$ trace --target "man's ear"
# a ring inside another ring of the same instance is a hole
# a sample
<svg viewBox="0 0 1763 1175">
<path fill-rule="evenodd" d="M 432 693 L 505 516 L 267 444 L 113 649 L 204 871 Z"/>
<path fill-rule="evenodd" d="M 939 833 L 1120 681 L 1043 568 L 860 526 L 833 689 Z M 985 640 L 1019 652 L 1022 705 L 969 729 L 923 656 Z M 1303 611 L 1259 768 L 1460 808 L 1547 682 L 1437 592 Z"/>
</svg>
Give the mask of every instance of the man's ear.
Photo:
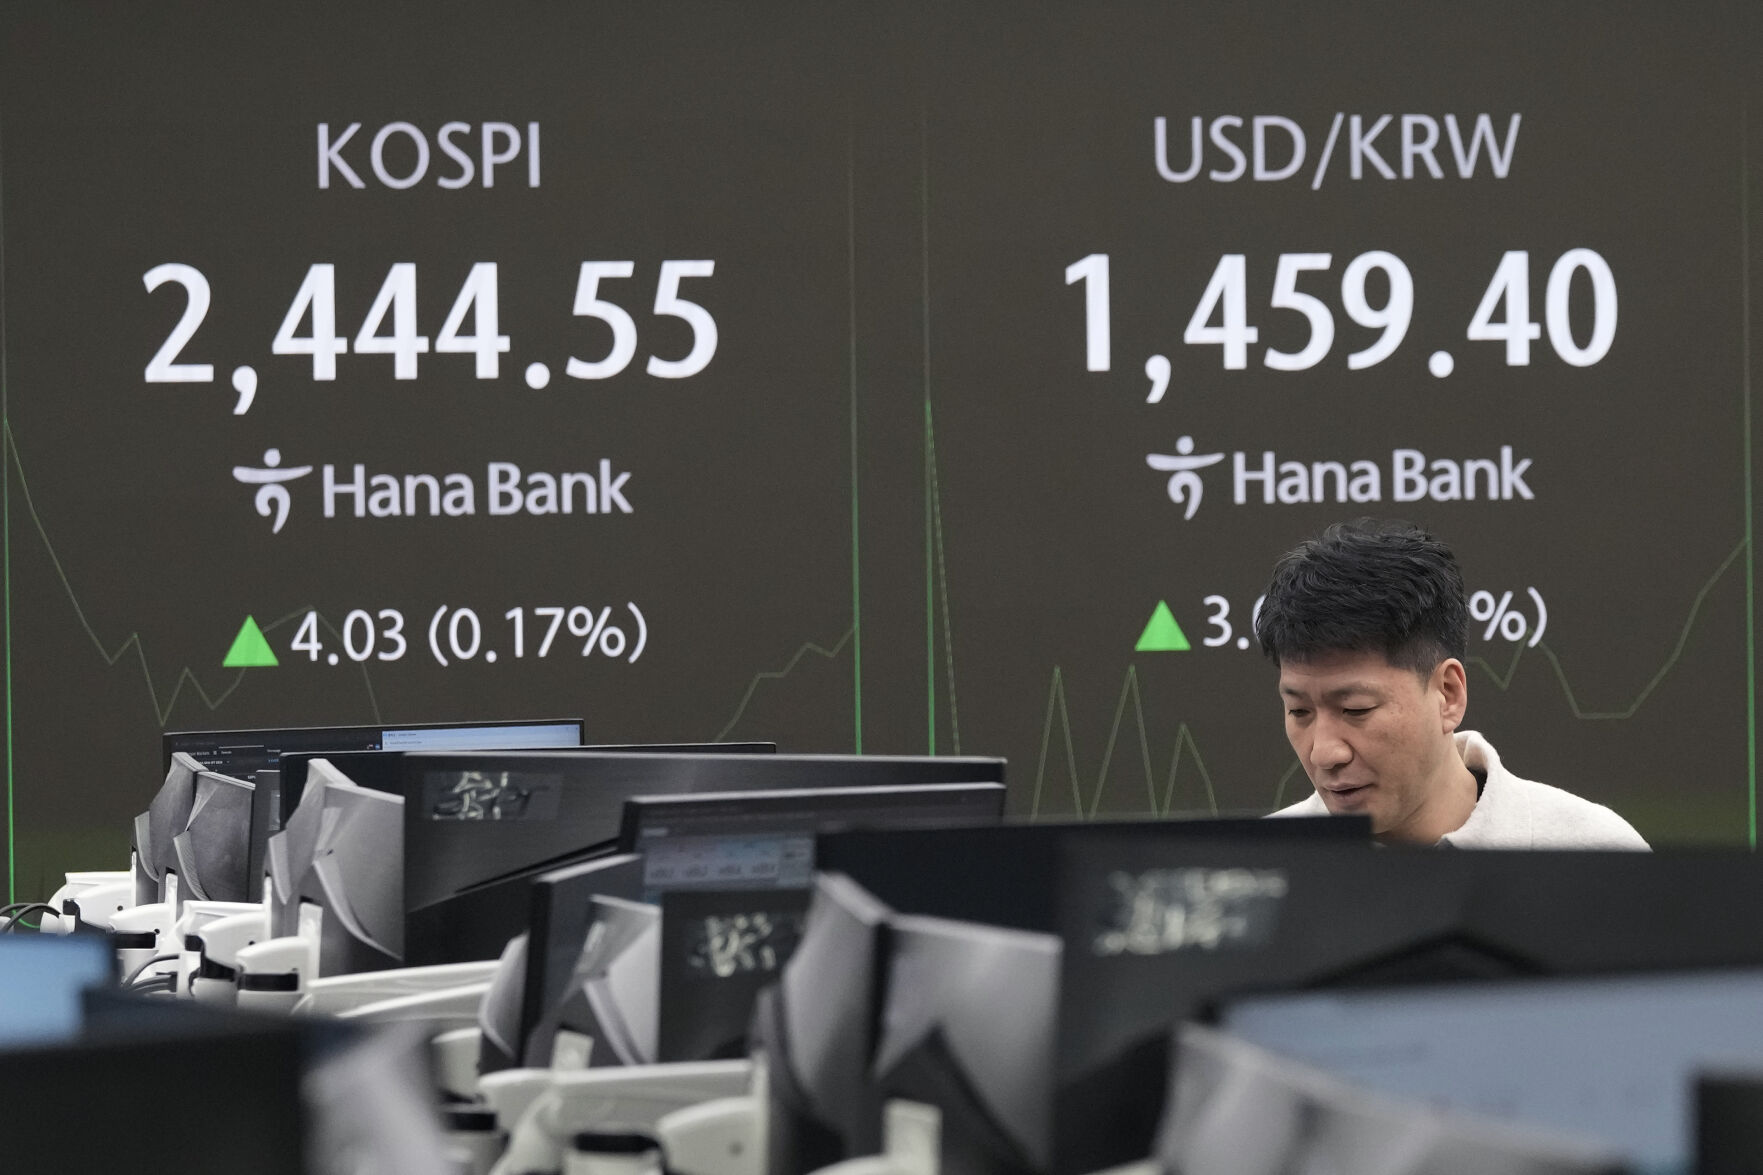
<svg viewBox="0 0 1763 1175">
<path fill-rule="evenodd" d="M 1435 668 L 1431 685 L 1439 701 L 1441 726 L 1446 733 L 1454 733 L 1463 721 L 1467 708 L 1467 683 L 1466 672 L 1462 662 L 1454 658 L 1447 658 Z"/>
</svg>

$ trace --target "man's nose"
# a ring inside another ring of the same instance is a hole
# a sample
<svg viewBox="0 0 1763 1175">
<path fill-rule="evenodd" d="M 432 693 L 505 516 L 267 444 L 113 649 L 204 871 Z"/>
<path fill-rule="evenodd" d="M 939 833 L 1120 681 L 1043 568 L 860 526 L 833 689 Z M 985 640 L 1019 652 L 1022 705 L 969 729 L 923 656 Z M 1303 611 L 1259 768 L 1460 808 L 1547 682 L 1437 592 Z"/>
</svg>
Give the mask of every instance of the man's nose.
<svg viewBox="0 0 1763 1175">
<path fill-rule="evenodd" d="M 1319 717 L 1314 731 L 1311 749 L 1312 764 L 1321 769 L 1337 769 L 1352 761 L 1355 753 L 1339 724 L 1326 718 Z"/>
</svg>

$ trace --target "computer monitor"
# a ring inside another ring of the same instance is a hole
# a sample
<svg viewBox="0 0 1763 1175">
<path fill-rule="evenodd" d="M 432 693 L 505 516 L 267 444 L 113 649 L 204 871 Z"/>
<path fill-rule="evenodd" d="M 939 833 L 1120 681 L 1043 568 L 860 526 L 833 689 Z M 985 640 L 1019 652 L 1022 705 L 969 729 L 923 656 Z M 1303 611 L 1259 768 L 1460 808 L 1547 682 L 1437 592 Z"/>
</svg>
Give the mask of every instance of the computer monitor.
<svg viewBox="0 0 1763 1175">
<path fill-rule="evenodd" d="M 596 1067 L 648 1064 L 656 1059 L 659 984 L 661 911 L 652 904 L 619 898 L 595 891 L 635 884 L 637 871 L 623 868 L 626 858 L 609 858 L 549 874 L 534 886 L 549 889 L 557 900 L 545 903 L 559 926 L 567 924 L 580 932 L 566 936 L 576 945 L 568 955 L 553 948 L 562 935 L 546 938 L 551 923 L 536 916 L 536 929 L 516 936 L 507 946 L 479 1009 L 479 1072 L 488 1073 L 514 1067 L 543 1068 L 553 1065 L 559 1033 L 567 1029 L 589 1041 L 587 1063 Z M 542 985 L 552 998 L 527 998 L 527 985 Z"/>
<path fill-rule="evenodd" d="M 983 782 L 1003 783 L 1005 764 L 1000 759 L 936 757 L 632 754 L 575 751 L 459 754 L 413 754 L 405 757 L 404 850 L 407 964 L 418 965 L 496 958 L 510 937 L 524 929 L 528 913 L 528 885 L 540 872 L 613 851 L 621 824 L 624 800 L 638 795 Z"/>
<path fill-rule="evenodd" d="M 1228 1171 L 1235 1175 L 1288 1175 L 1293 1172 L 1375 1172 L 1386 1175 L 1637 1175 L 1612 1148 L 1594 1140 L 1443 1109 L 1408 1096 L 1388 1097 L 1212 1028 L 1190 1022 L 1180 1028 L 1170 1110 L 1148 1165 L 1155 1171 Z M 1699 1175 L 1740 1175 L 1699 1168 Z"/>
<path fill-rule="evenodd" d="M 685 889 L 808 888 L 814 867 L 816 835 L 855 830 L 982 827 L 1002 822 L 1007 788 L 998 782 L 835 788 L 632 797 L 625 802 L 617 850 L 643 856 L 646 898 L 658 901 L 663 892 Z"/>
<path fill-rule="evenodd" d="M 661 929 L 659 972 L 659 1012 L 655 1060 L 662 1062 L 744 1059 L 749 1053 L 748 1033 L 759 992 L 775 982 L 801 942 L 811 896 L 805 882 L 800 887 L 746 887 L 728 890 L 687 887 L 660 895 Z"/>
<path fill-rule="evenodd" d="M 143 905 L 160 901 L 164 875 L 177 865 L 173 839 L 187 827 L 196 796 L 196 777 L 204 768 L 196 759 L 181 752 L 170 756 L 162 785 L 145 811 L 135 817 L 132 840 L 136 904 Z"/>
<path fill-rule="evenodd" d="M 1219 1025 L 1234 1035 L 1382 1094 L 1600 1141 L 1639 1171 L 1689 1170 L 1696 1154 L 1693 1094 L 1697 1072 L 1714 1064 L 1763 1056 L 1763 969 L 1497 981 L 1254 996 L 1225 1001 Z"/>
<path fill-rule="evenodd" d="M 400 848 L 403 798 L 356 786 L 324 765 L 314 765 L 320 778 L 310 780 L 301 804 L 285 828 L 270 841 L 268 853 L 270 934 L 274 937 L 317 933 L 321 975 L 336 975 L 400 966 L 404 954 L 403 877 Z"/>
<path fill-rule="evenodd" d="M 564 1026 L 573 1028 L 594 1041 L 590 1060 L 596 1066 L 649 1064 L 655 1062 L 659 995 L 658 971 L 660 951 L 661 913 L 654 905 L 599 895 L 593 899 L 592 925 L 588 940 L 576 964 L 571 995 L 560 1010 Z"/>
<path fill-rule="evenodd" d="M 1055 1039 L 1062 945 L 1056 936 L 934 918 L 899 915 L 889 921 L 886 991 L 873 1067 L 876 1096 L 885 1101 L 897 1098 L 935 1105 L 941 1111 L 942 1171 L 997 1174 L 1050 1170 L 1054 1130 L 1047 1110 L 1053 1095 Z"/>
<path fill-rule="evenodd" d="M 71 1039 L 81 1028 L 82 992 L 90 987 L 116 984 L 116 955 L 106 935 L 82 932 L 68 935 L 0 933 L 0 1050 Z"/>
<path fill-rule="evenodd" d="M 870 1070 L 880 1028 L 878 1011 L 886 990 L 888 924 L 893 912 L 849 877 L 824 871 L 815 875 L 804 936 L 776 985 L 759 995 L 753 1022 L 752 1052 L 768 1074 L 767 1175 L 800 1175 L 851 1157 L 875 1154 L 881 1150 L 881 1102 Z"/>
<path fill-rule="evenodd" d="M 583 722 L 579 719 L 543 719 L 470 722 L 166 732 L 162 737 L 162 757 L 168 769 L 174 753 L 186 753 L 205 768 L 255 783 L 260 788 L 253 806 L 247 872 L 253 878 L 261 876 L 263 847 L 293 809 L 295 803 L 281 804 L 281 758 L 284 754 L 387 750 L 574 747 L 582 744 Z"/>
<path fill-rule="evenodd" d="M 89 1133 L 122 1133 L 104 1164 L 25 1164 L 25 1170 L 177 1172 L 368 1172 L 402 1175 L 452 1170 L 435 1105 L 429 1036 L 416 1025 L 374 1026 L 330 1017 L 251 1013 L 200 1001 L 146 997 L 124 990 L 99 988 L 86 991 L 82 1039 L 88 1043 L 144 1045 L 180 1060 L 168 1065 L 134 1055 L 120 1071 L 95 1073 L 66 1113 Z M 298 1126 L 305 1161 L 292 1163 L 277 1149 L 287 1145 L 282 1114 L 291 1114 Z M 183 1059 L 188 1045 L 200 1076 L 186 1084 Z M 285 1067 L 287 1038 L 294 1044 L 292 1074 Z M 256 1053 L 256 1066 L 236 1064 L 234 1058 Z M 9 1161 L 18 1156 L 16 1138 L 5 1151 Z M 232 1046 L 211 1048 L 209 1041 L 232 1041 Z M 31 1119 L 48 1132 L 50 1121 Z M 216 1060 L 212 1074 L 201 1063 Z"/>
<path fill-rule="evenodd" d="M 530 882 L 528 928 L 510 943 L 479 1015 L 485 1041 L 479 1066 L 485 1073 L 512 1067 L 546 1067 L 552 1064 L 554 1039 L 563 1022 L 563 1009 L 568 1000 L 597 915 L 596 899 L 603 897 L 639 898 L 642 887 L 641 858 L 622 853 L 543 873 Z"/>
<path fill-rule="evenodd" d="M 1059 1017 L 1056 1172 L 1108 1167 L 1120 1155 L 1144 1154 L 1160 1109 L 1138 1091 L 1161 1088 L 1169 1026 L 1224 995 L 1271 987 L 1327 987 L 1728 966 L 1763 966 L 1763 863 L 1749 853 L 1697 852 L 1625 853 L 1404 849 L 1350 852 L 1338 846 L 1268 841 L 1185 845 L 1179 853 L 1100 831 L 1069 840 L 1055 873 L 1061 897 L 1055 930 L 1066 942 Z"/>
<path fill-rule="evenodd" d="M 56 1045 L 0 1050 L 0 1084 L 11 1129 L 4 1147 L 8 1171 L 249 1171 L 263 1175 L 303 1175 L 310 1169 L 301 1086 L 303 1065 L 300 1027 L 285 1020 L 251 1027 L 167 1032 L 146 1030 L 88 1036 Z M 190 1002 L 161 1000 L 166 1006 Z"/>
<path fill-rule="evenodd" d="M 204 769 L 195 776 L 195 796 L 187 826 L 173 838 L 178 910 L 187 899 L 244 902 L 262 896 L 260 887 L 253 887 L 248 865 L 248 843 L 255 786 L 249 782 Z"/>
</svg>

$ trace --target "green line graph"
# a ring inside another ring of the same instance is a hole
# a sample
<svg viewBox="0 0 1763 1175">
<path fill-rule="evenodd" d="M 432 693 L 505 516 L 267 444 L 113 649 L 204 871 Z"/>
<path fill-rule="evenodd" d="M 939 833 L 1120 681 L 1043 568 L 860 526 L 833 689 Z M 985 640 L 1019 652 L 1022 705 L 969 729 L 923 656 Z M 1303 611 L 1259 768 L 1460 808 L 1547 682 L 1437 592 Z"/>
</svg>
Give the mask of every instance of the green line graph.
<svg viewBox="0 0 1763 1175">
<path fill-rule="evenodd" d="M 1741 328 L 1741 372 L 1743 488 L 1746 564 L 1746 638 L 1748 781 L 1748 831 L 1750 848 L 1757 848 L 1757 729 L 1755 555 L 1752 393 L 1749 164 L 1748 104 L 1741 104 L 1739 122 L 1739 233 Z"/>
<path fill-rule="evenodd" d="M 1580 702 L 1556 652 L 1545 642 L 1539 643 L 1538 650 L 1548 660 L 1574 719 L 1590 721 L 1619 720 L 1633 717 L 1680 660 L 1707 596 L 1740 556 L 1749 550 L 1749 538 L 1741 541 L 1703 584 L 1695 595 L 1674 647 L 1664 662 L 1631 703 L 1619 709 L 1599 711 L 1585 709 Z M 1469 662 L 1483 669 L 1496 687 L 1504 692 L 1509 689 L 1527 647 L 1520 644 L 1503 675 L 1483 657 L 1470 657 Z"/>
<path fill-rule="evenodd" d="M 15 803 L 15 778 L 13 723 L 13 665 L 10 518 L 10 460 L 6 445 L 0 444 L 0 546 L 3 550 L 0 578 L 3 585 L 5 656 L 5 707 L 8 887 L 8 903 L 17 899 L 16 874 L 17 869 Z M 0 125 L 0 431 L 9 431 L 9 339 L 6 295 L 4 133 Z"/>
<path fill-rule="evenodd" d="M 935 684 L 937 669 L 935 654 L 937 629 L 932 587 L 934 581 L 941 611 L 952 751 L 958 756 L 962 751 L 957 701 L 953 635 L 933 416 L 928 395 L 925 401 L 925 455 L 927 475 L 926 587 L 927 661 L 930 707 L 929 754 L 937 754 Z"/>
<path fill-rule="evenodd" d="M 757 672 L 750 682 L 735 711 L 729 720 L 711 741 L 724 742 L 742 719 L 750 702 L 761 684 L 770 681 L 780 681 L 789 677 L 804 658 L 811 654 L 826 660 L 834 660 L 853 641 L 856 630 L 853 624 L 830 649 L 812 641 L 803 643 L 782 669 Z"/>
<path fill-rule="evenodd" d="M 1075 811 L 1080 818 L 1095 819 L 1107 786 L 1129 700 L 1131 700 L 1146 791 L 1146 812 L 1156 816 L 1168 816 L 1175 810 L 1174 799 L 1178 775 L 1186 752 L 1204 787 L 1206 809 L 1215 816 L 1219 810 L 1213 783 L 1189 726 L 1185 722 L 1179 725 L 1168 771 L 1164 777 L 1161 799 L 1153 773 L 1148 731 L 1136 666 L 1129 666 L 1126 671 L 1103 756 L 1087 803 L 1081 785 L 1062 667 L 1055 666 L 1049 688 L 1046 714 L 1029 819 L 1039 819 L 1047 775 L 1047 761 L 1056 722 L 1064 741 L 1066 766 Z"/>
<path fill-rule="evenodd" d="M 851 582 L 852 604 L 854 753 L 862 754 L 863 748 L 862 693 L 862 648 L 859 519 L 858 338 L 856 267 L 856 150 L 854 129 L 848 126 L 846 164 L 847 230 L 847 287 L 849 343 L 848 352 L 849 376 L 849 435 L 851 530 Z M 728 729 L 740 718 L 738 710 Z"/>
<path fill-rule="evenodd" d="M 10 422 L 0 423 L 10 472 L 15 475 L 25 508 L 78 622 L 107 667 L 114 667 L 133 651 L 158 724 L 165 727 L 187 685 L 210 713 L 218 710 L 241 684 L 248 670 L 236 670 L 226 687 L 215 690 L 205 686 L 188 663 L 178 669 L 168 695 L 162 703 L 160 687 L 155 683 L 140 633 L 131 631 L 114 649 L 109 649 L 90 620 L 61 561 L 34 500 Z M 302 607 L 261 626 L 268 633 L 314 611 L 311 607 Z M 365 663 L 359 667 L 376 723 L 382 718 Z M 341 642 L 341 631 L 320 613 L 319 623 Z"/>
<path fill-rule="evenodd" d="M 928 136 L 928 111 L 920 106 L 920 165 L 921 305 L 925 484 L 926 642 L 927 739 L 929 754 L 938 754 L 937 721 L 937 605 L 940 598 L 943 646 L 947 678 L 950 734 L 953 754 L 962 753 L 956 691 L 953 630 L 951 624 L 940 485 L 931 390 L 932 352 L 929 141 Z"/>
</svg>

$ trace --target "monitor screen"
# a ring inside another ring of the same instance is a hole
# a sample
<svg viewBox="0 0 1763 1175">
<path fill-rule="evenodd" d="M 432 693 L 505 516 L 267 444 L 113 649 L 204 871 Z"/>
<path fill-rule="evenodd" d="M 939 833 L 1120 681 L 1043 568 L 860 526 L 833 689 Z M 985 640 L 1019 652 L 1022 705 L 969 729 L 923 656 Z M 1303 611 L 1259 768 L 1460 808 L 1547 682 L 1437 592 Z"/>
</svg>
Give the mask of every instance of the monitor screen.
<svg viewBox="0 0 1763 1175">
<path fill-rule="evenodd" d="M 937 757 L 632 754 L 575 751 L 456 754 L 421 753 L 405 756 L 404 852 L 407 966 L 496 958 L 509 939 L 526 927 L 530 880 L 539 873 L 615 849 L 626 799 L 642 795 L 889 786 L 938 783 L 1003 782 L 1005 764 L 998 759 Z"/>
<path fill-rule="evenodd" d="M 636 797 L 626 801 L 618 849 L 643 856 L 646 898 L 658 901 L 663 893 L 684 889 L 807 888 L 815 865 L 815 835 L 860 829 L 911 829 L 997 825 L 1002 820 L 1006 791 L 1002 784 L 980 783 Z"/>
<path fill-rule="evenodd" d="M 0 1049 L 71 1039 L 81 1027 L 81 993 L 89 987 L 116 983 L 116 955 L 106 935 L 81 933 L 67 936 L 0 933 Z"/>
<path fill-rule="evenodd" d="M 1244 1039 L 1391 1096 L 1575 1134 L 1611 1144 L 1641 1171 L 1689 1170 L 1694 1154 L 1692 1094 L 1697 1071 L 1763 1058 L 1763 970 L 1524 980 L 1245 997 L 1224 1004 L 1220 1026 Z"/>
</svg>

